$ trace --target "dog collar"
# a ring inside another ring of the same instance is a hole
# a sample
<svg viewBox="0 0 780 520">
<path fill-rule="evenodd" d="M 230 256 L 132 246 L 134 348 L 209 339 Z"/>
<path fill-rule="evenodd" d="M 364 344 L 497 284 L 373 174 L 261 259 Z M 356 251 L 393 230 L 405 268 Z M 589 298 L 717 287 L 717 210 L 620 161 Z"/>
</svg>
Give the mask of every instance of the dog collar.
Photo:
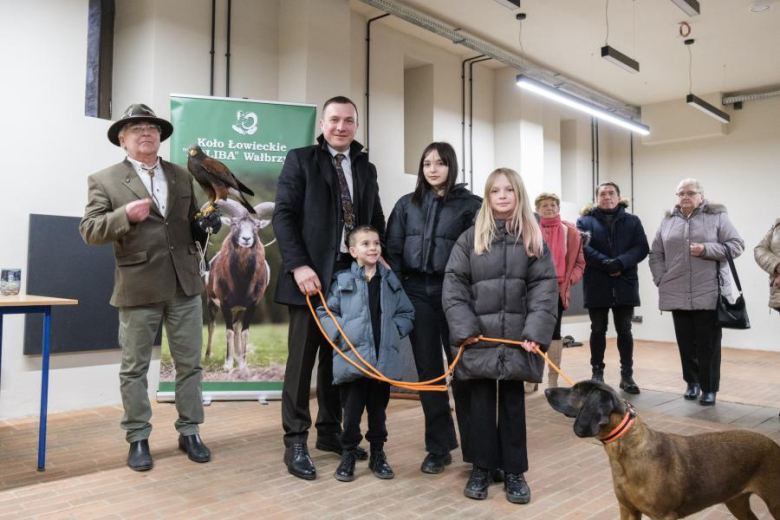
<svg viewBox="0 0 780 520">
<path fill-rule="evenodd" d="M 617 440 L 628 432 L 635 421 L 636 417 L 636 411 L 632 404 L 627 401 L 625 402 L 627 409 L 626 414 L 618 426 L 606 436 L 599 439 L 604 445 L 608 444 Z"/>
</svg>

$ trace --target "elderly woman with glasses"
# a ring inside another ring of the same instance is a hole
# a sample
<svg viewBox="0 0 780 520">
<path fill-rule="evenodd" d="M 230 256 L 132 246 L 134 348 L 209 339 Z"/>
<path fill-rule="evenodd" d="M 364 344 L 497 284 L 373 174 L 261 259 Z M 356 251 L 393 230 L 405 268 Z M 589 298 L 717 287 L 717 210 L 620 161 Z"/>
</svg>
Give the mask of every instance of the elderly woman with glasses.
<svg viewBox="0 0 780 520">
<path fill-rule="evenodd" d="M 718 281 L 720 277 L 723 294 L 730 295 L 731 289 L 729 266 L 726 260 L 726 249 L 734 259 L 744 251 L 744 242 L 729 218 L 725 206 L 710 203 L 705 199 L 702 185 L 695 179 L 688 178 L 680 182 L 677 189 L 677 203 L 662 221 L 652 245 L 649 262 L 655 285 L 659 288 L 659 306 L 661 311 L 671 311 L 682 364 L 683 378 L 688 385 L 683 398 L 694 401 L 701 394 L 699 403 L 704 406 L 714 405 L 719 387 L 722 331 L 717 321 Z"/>
</svg>

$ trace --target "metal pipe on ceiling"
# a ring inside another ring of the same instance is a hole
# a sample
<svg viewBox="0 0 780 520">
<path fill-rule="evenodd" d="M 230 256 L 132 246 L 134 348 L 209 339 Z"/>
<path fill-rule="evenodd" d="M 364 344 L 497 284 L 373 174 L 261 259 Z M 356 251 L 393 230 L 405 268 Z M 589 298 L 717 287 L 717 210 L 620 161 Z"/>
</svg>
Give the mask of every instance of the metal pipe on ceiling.
<svg viewBox="0 0 780 520">
<path fill-rule="evenodd" d="M 541 66 L 517 54 L 505 51 L 488 42 L 415 9 L 392 0 L 360 0 L 365 4 L 369 5 L 451 41 L 492 58 L 518 70 L 527 75 L 542 82 L 629 118 L 637 118 L 640 114 L 640 107 L 633 106 L 594 90 L 555 71 Z"/>
<path fill-rule="evenodd" d="M 729 94 L 722 97 L 722 104 L 725 105 L 741 102 L 754 101 L 771 97 L 780 96 L 780 88 L 774 88 L 770 90 L 760 91 L 749 93 L 741 93 Z"/>
</svg>

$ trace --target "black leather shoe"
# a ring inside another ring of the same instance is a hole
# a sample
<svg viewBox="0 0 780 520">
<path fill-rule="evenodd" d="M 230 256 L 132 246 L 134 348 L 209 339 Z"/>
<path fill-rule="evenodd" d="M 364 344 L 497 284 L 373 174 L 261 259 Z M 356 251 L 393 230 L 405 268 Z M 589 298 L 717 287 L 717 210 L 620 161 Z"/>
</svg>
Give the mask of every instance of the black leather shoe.
<svg viewBox="0 0 780 520">
<path fill-rule="evenodd" d="M 318 438 L 315 445 L 317 450 L 335 453 L 339 455 L 342 455 L 343 450 L 341 446 L 341 442 L 339 436 L 335 436 L 327 438 Z M 368 453 L 363 447 L 358 446 L 355 450 L 356 459 L 361 461 L 368 459 Z"/>
<path fill-rule="evenodd" d="M 509 502 L 517 504 L 526 504 L 530 502 L 531 498 L 531 493 L 522 473 L 507 473 L 505 483 L 506 497 Z"/>
<path fill-rule="evenodd" d="M 180 450 L 186 452 L 190 460 L 195 462 L 202 463 L 209 462 L 211 454 L 209 449 L 205 445 L 198 434 L 194 434 L 186 436 L 180 435 L 178 442 Z"/>
<path fill-rule="evenodd" d="M 622 376 L 621 381 L 619 387 L 624 391 L 631 394 L 639 394 L 640 390 L 638 386 L 633 379 L 632 376 Z"/>
<path fill-rule="evenodd" d="M 420 469 L 423 473 L 436 474 L 443 472 L 446 466 L 451 464 L 452 460 L 451 454 L 449 453 L 442 455 L 428 453 L 423 461 Z"/>
<path fill-rule="evenodd" d="M 604 383 L 604 370 L 602 369 L 594 369 L 596 368 L 592 369 L 592 373 L 591 380 L 592 380 Z"/>
<path fill-rule="evenodd" d="M 376 477 L 382 479 L 390 479 L 394 478 L 394 473 L 391 467 L 387 461 L 386 455 L 383 450 L 379 450 L 371 452 L 368 465 Z"/>
<path fill-rule="evenodd" d="M 309 455 L 308 449 L 305 443 L 296 443 L 286 448 L 283 460 L 287 467 L 290 474 L 299 478 L 307 480 L 314 480 L 316 477 L 316 470 L 313 462 Z"/>
<path fill-rule="evenodd" d="M 354 472 L 356 463 L 356 455 L 354 451 L 347 451 L 342 454 L 341 462 L 334 475 L 337 480 L 344 482 L 350 482 L 356 479 Z"/>
<path fill-rule="evenodd" d="M 687 400 L 695 400 L 700 395 L 701 391 L 700 385 L 697 383 L 689 383 L 683 397 Z"/>
<path fill-rule="evenodd" d="M 503 470 L 498 468 L 490 469 L 490 475 L 491 483 L 499 483 L 504 482 L 505 478 L 505 474 Z"/>
<path fill-rule="evenodd" d="M 490 479 L 489 470 L 473 466 L 473 468 L 464 490 L 464 494 L 466 497 L 478 500 L 483 500 L 487 498 L 488 494 L 488 488 Z"/>
<path fill-rule="evenodd" d="M 716 392 L 703 392 L 700 399 L 699 398 L 699 403 L 703 406 L 712 406 L 716 404 Z"/>
<path fill-rule="evenodd" d="M 127 460 L 127 464 L 132 470 L 139 471 L 147 471 L 151 469 L 153 465 L 153 463 L 148 444 L 148 440 L 140 440 L 131 443 L 130 446 Z"/>
</svg>

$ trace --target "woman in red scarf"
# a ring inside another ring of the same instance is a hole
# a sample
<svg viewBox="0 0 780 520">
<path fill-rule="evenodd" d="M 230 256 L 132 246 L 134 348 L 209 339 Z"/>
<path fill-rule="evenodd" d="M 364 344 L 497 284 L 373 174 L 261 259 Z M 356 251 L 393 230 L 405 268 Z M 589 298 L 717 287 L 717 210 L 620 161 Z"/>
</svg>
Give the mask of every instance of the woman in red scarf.
<svg viewBox="0 0 780 520">
<path fill-rule="evenodd" d="M 560 367 L 562 355 L 561 324 L 563 311 L 569 307 L 571 287 L 580 281 L 583 275 L 585 265 L 581 237 L 575 225 L 569 222 L 561 220 L 560 213 L 560 198 L 553 193 L 542 193 L 535 200 L 536 211 L 541 215 L 541 226 L 543 237 L 550 250 L 556 269 L 558 280 L 559 299 L 558 308 L 558 318 L 550 347 L 547 353 L 553 363 Z M 548 369 L 548 386 L 552 388 L 557 387 L 558 374 L 554 371 Z M 526 383 L 526 390 L 532 392 L 538 390 L 538 385 Z"/>
</svg>

